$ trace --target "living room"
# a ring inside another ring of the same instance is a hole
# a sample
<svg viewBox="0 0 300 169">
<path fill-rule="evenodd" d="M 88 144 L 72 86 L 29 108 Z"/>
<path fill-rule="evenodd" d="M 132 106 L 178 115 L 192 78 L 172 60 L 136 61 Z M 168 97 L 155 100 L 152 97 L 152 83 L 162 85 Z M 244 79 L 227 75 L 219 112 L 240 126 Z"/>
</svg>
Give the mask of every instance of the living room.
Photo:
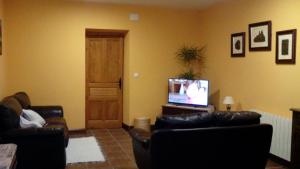
<svg viewBox="0 0 300 169">
<path fill-rule="evenodd" d="M 20 91 L 26 91 L 35 105 L 62 105 L 64 109 L 64 115 L 70 130 L 80 130 L 86 127 L 85 106 L 86 90 L 85 85 L 86 29 L 128 30 L 124 42 L 123 105 L 123 124 L 132 126 L 135 118 L 142 117 L 149 117 L 153 125 L 156 118 L 161 112 L 161 106 L 167 103 L 167 79 L 176 76 L 182 72 L 182 67 L 176 59 L 175 54 L 177 50 L 185 44 L 200 46 L 205 46 L 205 67 L 201 73 L 201 79 L 208 79 L 210 83 L 210 103 L 214 105 L 217 110 L 226 110 L 222 102 L 224 97 L 230 95 L 236 100 L 231 110 L 240 111 L 253 109 L 292 119 L 290 108 L 297 107 L 300 94 L 296 87 L 299 68 L 297 64 L 276 64 L 276 32 L 300 28 L 298 9 L 300 2 L 292 0 L 283 1 L 267 0 L 221 0 L 203 8 L 179 6 L 174 5 L 168 6 L 103 3 L 74 0 L 1 0 L 2 35 L 3 53 L 0 57 L 0 97 L 2 98 Z M 268 21 L 272 21 L 271 51 L 249 51 L 249 37 L 248 24 Z M 231 33 L 246 32 L 245 57 L 231 57 L 230 51 L 231 45 Z M 129 14 L 138 14 L 139 19 L 134 21 L 129 19 Z"/>
</svg>

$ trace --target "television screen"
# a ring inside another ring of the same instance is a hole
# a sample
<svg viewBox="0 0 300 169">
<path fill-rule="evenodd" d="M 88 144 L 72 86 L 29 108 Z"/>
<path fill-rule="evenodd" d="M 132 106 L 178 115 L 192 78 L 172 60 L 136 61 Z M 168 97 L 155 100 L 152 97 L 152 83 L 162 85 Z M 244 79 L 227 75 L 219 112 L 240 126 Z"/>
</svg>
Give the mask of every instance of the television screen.
<svg viewBox="0 0 300 169">
<path fill-rule="evenodd" d="M 209 81 L 207 80 L 197 80 L 177 79 L 169 79 L 168 90 L 168 103 L 181 104 L 197 106 L 208 106 L 209 83 Z"/>
</svg>

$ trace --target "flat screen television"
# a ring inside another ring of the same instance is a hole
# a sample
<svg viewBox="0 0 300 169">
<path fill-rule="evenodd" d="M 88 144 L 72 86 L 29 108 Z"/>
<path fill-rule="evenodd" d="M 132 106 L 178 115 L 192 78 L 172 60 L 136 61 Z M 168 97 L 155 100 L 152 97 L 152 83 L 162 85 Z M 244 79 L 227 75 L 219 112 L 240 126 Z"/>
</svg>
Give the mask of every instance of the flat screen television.
<svg viewBox="0 0 300 169">
<path fill-rule="evenodd" d="M 207 80 L 194 80 L 180 79 L 172 78 L 168 80 L 168 103 L 174 104 L 178 104 L 196 106 L 208 106 L 209 85 L 209 81 Z"/>
</svg>

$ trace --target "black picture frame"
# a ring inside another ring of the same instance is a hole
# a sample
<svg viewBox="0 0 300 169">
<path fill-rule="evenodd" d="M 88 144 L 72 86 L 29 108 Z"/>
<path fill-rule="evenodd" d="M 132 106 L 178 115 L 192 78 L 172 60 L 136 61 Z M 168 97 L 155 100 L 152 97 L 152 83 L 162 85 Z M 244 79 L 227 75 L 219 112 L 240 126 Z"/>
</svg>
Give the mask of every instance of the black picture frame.
<svg viewBox="0 0 300 169">
<path fill-rule="evenodd" d="M 231 34 L 231 57 L 245 57 L 245 34 L 247 33 L 243 32 L 239 32 L 241 33 L 237 33 Z"/>
<path fill-rule="evenodd" d="M 263 21 L 265 22 L 261 22 L 249 24 L 248 30 L 249 32 L 249 51 L 271 51 L 272 27 L 272 22 L 270 21 Z"/>
<path fill-rule="evenodd" d="M 296 40 L 297 30 L 295 29 L 290 29 L 292 30 L 288 30 L 280 31 L 276 32 L 276 64 L 295 64 L 296 62 Z"/>
</svg>

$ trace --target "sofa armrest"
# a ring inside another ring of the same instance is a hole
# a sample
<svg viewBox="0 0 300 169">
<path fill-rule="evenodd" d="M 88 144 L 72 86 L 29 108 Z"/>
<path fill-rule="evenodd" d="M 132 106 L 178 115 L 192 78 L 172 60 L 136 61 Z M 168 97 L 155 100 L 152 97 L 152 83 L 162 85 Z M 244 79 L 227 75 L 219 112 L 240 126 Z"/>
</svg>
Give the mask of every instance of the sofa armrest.
<svg viewBox="0 0 300 169">
<path fill-rule="evenodd" d="M 59 137 L 62 136 L 63 138 L 63 129 L 61 128 L 30 128 L 24 129 L 18 128 L 20 129 L 14 129 L 8 130 L 4 132 L 1 132 L 0 136 L 2 139 L 7 138 L 21 138 L 28 139 L 32 137 L 41 136 L 40 138 L 51 137 L 51 138 L 55 137 Z"/>
<path fill-rule="evenodd" d="M 62 106 L 31 106 L 31 109 L 35 111 L 41 115 L 41 116 L 45 118 L 54 117 L 63 117 L 63 115 L 64 115 Z"/>
<path fill-rule="evenodd" d="M 151 132 L 146 131 L 142 129 L 134 128 L 130 130 L 129 133 L 132 138 L 133 139 L 141 144 L 142 144 L 143 147 L 147 149 L 148 149 L 150 142 L 151 136 Z"/>
<path fill-rule="evenodd" d="M 15 129 L 9 130 L 0 134 L 0 143 L 14 143 L 18 145 L 19 146 L 33 146 L 32 149 L 35 149 L 40 146 L 43 147 L 52 146 L 50 147 L 55 147 L 59 148 L 60 147 L 64 148 L 64 133 L 63 128 L 29 128 L 27 129 Z"/>
<path fill-rule="evenodd" d="M 143 169 L 151 169 L 150 147 L 150 145 L 151 133 L 142 129 L 137 129 L 134 128 L 129 131 L 130 136 L 131 134 L 132 139 L 132 143 L 135 160 L 138 167 L 138 168 Z"/>
<path fill-rule="evenodd" d="M 63 128 L 31 128 L 29 129 L 15 129 L 4 132 L 0 134 L 0 143 L 13 143 L 17 145 L 17 153 L 18 165 L 22 166 L 25 168 L 39 168 L 45 164 L 47 164 L 46 168 L 52 168 L 63 169 L 66 164 L 66 156 L 64 139 Z M 49 160 L 53 161 L 53 163 L 49 164 Z"/>
</svg>

